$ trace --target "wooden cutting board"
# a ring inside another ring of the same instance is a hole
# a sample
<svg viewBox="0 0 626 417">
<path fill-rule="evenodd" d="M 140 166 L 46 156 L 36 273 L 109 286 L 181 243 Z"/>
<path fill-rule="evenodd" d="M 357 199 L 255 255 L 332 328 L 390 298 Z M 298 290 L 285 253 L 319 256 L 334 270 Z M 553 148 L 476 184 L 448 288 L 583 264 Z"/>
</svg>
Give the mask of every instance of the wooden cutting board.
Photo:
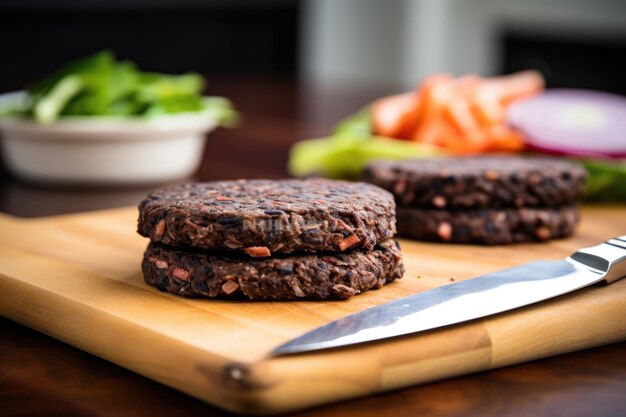
<svg viewBox="0 0 626 417">
<path fill-rule="evenodd" d="M 159 292 L 143 283 L 139 265 L 147 241 L 135 233 L 136 209 L 129 208 L 29 220 L 0 215 L 0 314 L 141 374 L 223 408 L 244 413 L 277 413 L 503 366 L 575 350 L 626 340 L 626 279 L 608 286 L 598 285 L 542 303 L 486 319 L 398 339 L 331 351 L 275 358 L 266 356 L 273 348 L 305 332 L 350 313 L 420 291 L 533 260 L 563 258 L 581 246 L 592 246 L 610 237 L 626 234 L 626 209 L 622 207 L 585 207 L 579 231 L 574 238 L 547 243 L 492 247 L 450 245 L 402 241 L 407 271 L 403 279 L 382 289 L 363 294 L 346 301 L 312 302 L 252 302 L 185 299 Z"/>
</svg>

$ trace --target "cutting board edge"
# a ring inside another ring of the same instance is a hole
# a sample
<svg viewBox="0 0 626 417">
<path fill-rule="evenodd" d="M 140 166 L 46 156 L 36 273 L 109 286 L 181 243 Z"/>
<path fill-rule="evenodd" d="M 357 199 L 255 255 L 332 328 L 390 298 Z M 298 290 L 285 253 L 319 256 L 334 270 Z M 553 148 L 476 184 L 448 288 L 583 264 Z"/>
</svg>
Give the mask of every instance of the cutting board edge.
<svg viewBox="0 0 626 417">
<path fill-rule="evenodd" d="M 439 379 L 472 371 L 446 368 L 444 357 L 458 357 L 458 354 L 482 358 L 482 368 L 488 366 L 490 355 L 489 339 L 482 327 L 475 327 L 475 339 L 467 339 L 467 329 L 457 332 L 466 341 L 466 349 L 461 351 L 454 340 L 445 335 L 430 335 L 438 339 L 445 338 L 449 341 L 447 354 L 442 357 L 441 343 L 425 344 L 420 340 L 409 338 L 320 354 L 279 357 L 266 357 L 256 361 L 244 362 L 221 356 L 161 334 L 156 331 L 23 281 L 12 279 L 0 273 L 0 291 L 4 296 L 0 301 L 0 313 L 8 318 L 89 353 L 214 405 L 234 412 L 267 415 L 287 412 L 371 394 L 415 384 L 407 373 L 416 368 L 431 369 L 437 364 Z M 95 338 L 81 338 L 85 328 L 97 326 L 106 321 L 110 328 L 123 329 L 126 349 L 120 352 L 120 345 L 112 343 L 112 334 L 102 334 Z M 403 375 L 401 384 L 392 384 L 384 380 L 397 380 L 398 375 Z M 160 361 L 168 365 L 157 369 L 153 363 Z M 58 326 L 59 321 L 70 323 L 62 327 Z M 28 304 L 20 302 L 24 298 L 31 300 Z M 151 356 L 150 360 L 145 360 L 148 349 Z M 150 343 L 157 337 L 160 343 Z M 167 352 L 177 352 L 175 358 Z M 178 379 L 174 377 L 181 374 L 186 377 Z M 335 369 L 328 375 L 329 366 Z M 439 346 L 434 351 L 428 346 Z M 294 368 L 302 372 L 294 374 Z M 81 320 L 70 320 L 78 316 Z M 431 380 L 432 375 L 422 381 Z"/>
<path fill-rule="evenodd" d="M 223 381 L 228 378 L 228 370 L 235 366 L 252 366 L 254 363 L 243 363 L 185 343 L 175 338 L 164 335 L 157 331 L 52 292 L 29 283 L 12 279 L 0 273 L 0 291 L 4 297 L 0 298 L 0 314 L 9 319 L 40 332 L 107 361 L 214 405 L 236 411 L 239 404 L 224 402 L 225 395 Z M 117 349 L 120 345 L 111 346 L 106 337 L 82 339 L 80 335 L 85 327 L 93 327 L 105 320 L 113 327 L 126 330 L 124 334 L 125 341 L 124 346 L 132 348 L 121 352 Z M 51 324 L 51 318 L 64 320 L 75 314 L 80 319 L 63 328 Z M 146 351 L 164 361 L 167 366 L 157 369 L 154 365 L 154 360 L 146 361 Z M 33 303 L 28 306 L 17 301 L 26 295 L 31 300 L 47 299 L 45 305 Z M 62 300 L 63 309 L 55 309 L 54 304 Z M 175 378 L 181 374 L 186 376 L 183 378 Z M 171 352 L 180 353 L 174 357 Z M 151 343 L 157 339 L 159 343 Z"/>
<path fill-rule="evenodd" d="M 491 364 L 491 340 L 480 322 L 422 334 L 417 337 L 403 337 L 362 345 L 301 354 L 274 357 L 270 356 L 253 363 L 230 364 L 227 395 L 231 396 L 229 402 L 236 407 L 225 407 L 233 412 L 261 415 L 271 415 L 300 410 L 419 384 L 483 370 Z"/>
<path fill-rule="evenodd" d="M 72 300 L 78 309 L 68 309 L 68 300 L 64 300 L 65 312 L 51 314 L 41 309 L 36 317 L 30 317 L 24 305 L 10 306 L 10 300 L 29 291 L 40 292 L 27 297 L 34 301 L 46 295 L 48 307 L 54 303 L 53 299 L 62 297 L 28 283 L 10 279 L 0 273 L 0 290 L 7 296 L 0 300 L 0 308 L 7 317 L 95 355 L 204 401 L 233 412 L 266 415 L 288 412 L 391 390 L 502 367 L 555 355 L 549 352 L 540 353 L 529 351 L 521 355 L 518 349 L 516 359 L 497 359 L 498 349 L 512 349 L 497 345 L 520 329 L 520 322 L 531 328 L 535 323 L 526 321 L 523 310 L 418 335 L 347 349 L 275 358 L 267 357 L 258 361 L 242 362 L 227 358 L 184 343 L 170 337 L 167 344 L 159 333 L 159 346 L 150 344 L 150 336 L 157 332 Z M 149 346 L 153 355 L 168 357 L 164 351 L 186 352 L 182 362 L 176 357 L 176 364 L 155 372 L 153 363 L 141 363 L 143 352 L 137 351 L 128 359 L 128 351 L 117 355 L 108 354 L 106 346 L 98 345 L 98 340 L 91 340 L 86 344 L 79 338 L 81 323 L 75 323 L 76 328 L 66 328 L 67 335 L 41 325 L 42 317 L 62 318 L 78 312 L 83 315 L 82 327 L 98 321 L 98 316 L 105 315 L 130 326 L 125 334 L 138 339 L 132 343 L 126 341 L 127 346 Z M 576 344 L 560 348 L 559 354 L 626 340 L 626 323 L 621 332 L 601 331 L 594 343 L 584 345 Z M 590 299 L 584 292 L 545 303 L 542 308 L 549 310 L 554 304 L 570 305 L 567 298 L 576 297 Z M 496 335 L 491 328 L 499 326 L 517 315 L 516 326 L 499 327 L 502 331 Z M 185 374 L 184 380 L 171 379 L 176 372 Z M 618 303 L 612 303 L 612 309 L 618 308 Z M 84 306 L 94 311 L 86 313 Z M 334 368 L 329 375 L 329 365 Z M 461 350 L 459 343 L 466 343 Z"/>
</svg>

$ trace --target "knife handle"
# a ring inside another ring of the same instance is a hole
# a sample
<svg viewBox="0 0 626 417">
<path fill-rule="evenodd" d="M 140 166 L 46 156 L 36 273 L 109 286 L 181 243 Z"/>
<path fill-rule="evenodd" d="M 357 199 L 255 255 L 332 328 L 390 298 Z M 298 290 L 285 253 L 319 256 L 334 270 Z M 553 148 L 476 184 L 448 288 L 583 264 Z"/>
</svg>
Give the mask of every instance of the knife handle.
<svg viewBox="0 0 626 417">
<path fill-rule="evenodd" d="M 571 259 L 581 264 L 590 269 L 603 274 L 602 280 L 609 284 L 618 280 L 626 276 L 626 235 L 614 238 L 595 246 L 581 249 L 570 256 Z"/>
</svg>

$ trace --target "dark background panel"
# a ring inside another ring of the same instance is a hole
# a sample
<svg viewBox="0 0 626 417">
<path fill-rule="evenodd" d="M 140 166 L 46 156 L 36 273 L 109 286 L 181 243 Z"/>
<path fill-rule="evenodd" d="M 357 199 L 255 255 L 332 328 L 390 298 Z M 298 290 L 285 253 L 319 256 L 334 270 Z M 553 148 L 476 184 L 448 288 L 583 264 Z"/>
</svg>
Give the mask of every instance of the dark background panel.
<svg viewBox="0 0 626 417">
<path fill-rule="evenodd" d="M 509 73 L 530 68 L 538 69 L 544 74 L 548 87 L 555 88 L 578 88 L 598 90 L 622 94 L 626 94 L 626 41 L 622 38 L 612 38 L 608 36 L 594 36 L 582 34 L 569 34 L 561 36 L 556 35 L 547 30 L 543 32 L 539 30 L 531 33 L 520 31 L 504 31 L 501 37 L 501 73 Z"/>
<path fill-rule="evenodd" d="M 162 1 L 153 3 L 137 1 L 123 3 L 52 1 L 46 2 L 0 2 L 0 91 L 19 89 L 44 76 L 70 60 L 107 48 L 116 52 L 119 57 L 135 61 L 145 70 L 179 73 L 192 70 L 205 74 L 274 74 L 292 76 L 297 72 L 298 4 L 297 0 L 269 2 L 247 1 L 224 1 L 188 2 Z"/>
</svg>

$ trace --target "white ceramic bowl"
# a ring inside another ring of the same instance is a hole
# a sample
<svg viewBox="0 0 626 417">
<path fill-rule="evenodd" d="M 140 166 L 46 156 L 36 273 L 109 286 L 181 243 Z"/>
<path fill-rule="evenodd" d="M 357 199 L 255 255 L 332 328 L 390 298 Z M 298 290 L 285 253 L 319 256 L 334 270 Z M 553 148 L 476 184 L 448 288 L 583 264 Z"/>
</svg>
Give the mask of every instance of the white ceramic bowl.
<svg viewBox="0 0 626 417">
<path fill-rule="evenodd" d="M 0 118 L 0 128 L 2 132 L 2 153 L 5 165 L 13 174 L 20 178 L 41 183 L 106 185 L 139 184 L 167 182 L 185 178 L 193 174 L 201 162 L 206 133 L 216 127 L 216 121 L 210 113 L 198 112 L 161 116 L 148 120 L 125 118 L 88 117 L 76 118 L 66 118 L 51 124 L 40 124 L 31 120 L 15 118 Z"/>
</svg>

